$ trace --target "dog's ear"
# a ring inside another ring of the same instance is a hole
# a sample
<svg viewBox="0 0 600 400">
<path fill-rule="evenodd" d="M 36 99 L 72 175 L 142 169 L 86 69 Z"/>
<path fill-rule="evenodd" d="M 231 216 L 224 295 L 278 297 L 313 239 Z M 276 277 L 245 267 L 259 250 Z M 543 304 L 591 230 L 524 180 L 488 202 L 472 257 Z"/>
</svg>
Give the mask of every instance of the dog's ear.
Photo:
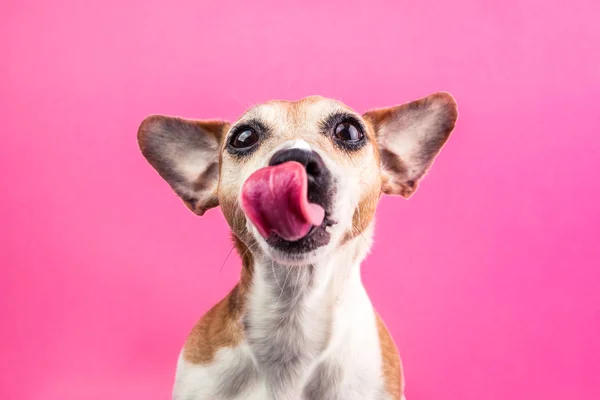
<svg viewBox="0 0 600 400">
<path fill-rule="evenodd" d="M 218 206 L 219 151 L 221 143 L 227 131 L 229 124 L 223 121 L 195 121 L 172 117 L 154 115 L 146 118 L 142 123 L 138 131 L 138 143 L 142 153 L 148 161 L 194 213 L 202 216 L 208 209 Z"/>
<path fill-rule="evenodd" d="M 366 121 L 371 124 L 375 133 L 381 156 L 381 165 L 383 177 L 382 190 L 385 194 L 394 195 L 401 195 L 406 198 L 410 197 L 416 190 L 420 181 L 425 175 L 454 128 L 458 115 L 457 106 L 453 97 L 449 93 L 441 92 L 409 103 L 393 107 L 368 111 L 363 116 Z"/>
</svg>

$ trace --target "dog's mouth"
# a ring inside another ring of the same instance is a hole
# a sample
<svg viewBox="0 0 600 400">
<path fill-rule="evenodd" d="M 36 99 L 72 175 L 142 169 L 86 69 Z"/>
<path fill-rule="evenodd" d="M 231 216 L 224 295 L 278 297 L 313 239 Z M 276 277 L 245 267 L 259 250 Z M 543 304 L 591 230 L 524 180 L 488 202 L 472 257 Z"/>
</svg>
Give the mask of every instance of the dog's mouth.
<svg viewBox="0 0 600 400">
<path fill-rule="evenodd" d="M 266 241 L 269 246 L 286 254 L 292 255 L 297 255 L 310 252 L 328 244 L 330 242 L 331 236 L 328 230 L 329 226 L 334 226 L 335 222 L 328 218 L 326 213 L 325 220 L 318 226 L 312 226 L 306 235 L 299 240 L 291 241 L 285 239 L 275 233 L 273 233 L 266 238 Z"/>
<path fill-rule="evenodd" d="M 276 165 L 263 168 L 255 172 L 247 179 L 242 188 L 241 205 L 243 210 L 250 221 L 269 246 L 281 251 L 297 254 L 311 251 L 329 243 L 330 235 L 327 229 L 335 223 L 330 217 L 328 210 L 331 196 L 329 188 L 329 178 L 324 171 L 318 176 L 308 175 L 305 166 L 297 162 L 291 161 Z"/>
</svg>

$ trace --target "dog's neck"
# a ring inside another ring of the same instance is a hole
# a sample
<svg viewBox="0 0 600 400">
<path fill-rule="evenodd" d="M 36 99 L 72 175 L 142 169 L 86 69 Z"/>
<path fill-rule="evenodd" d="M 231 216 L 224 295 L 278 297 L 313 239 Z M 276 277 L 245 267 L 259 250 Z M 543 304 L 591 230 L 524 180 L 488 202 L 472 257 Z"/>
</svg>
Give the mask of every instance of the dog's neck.
<svg viewBox="0 0 600 400">
<path fill-rule="evenodd" d="M 267 376 L 272 377 L 274 394 L 289 395 L 296 381 L 306 374 L 306 369 L 321 357 L 332 342 L 343 339 L 344 334 L 351 329 L 350 319 L 344 317 L 351 314 L 358 298 L 366 298 L 360 275 L 360 265 L 370 247 L 372 228 L 349 241 L 328 256 L 312 265 L 300 266 L 282 265 L 257 252 L 252 255 L 253 265 L 245 265 L 243 274 L 252 274 L 247 289 L 243 318 L 244 329 L 247 342 L 259 368 L 264 369 Z"/>
</svg>

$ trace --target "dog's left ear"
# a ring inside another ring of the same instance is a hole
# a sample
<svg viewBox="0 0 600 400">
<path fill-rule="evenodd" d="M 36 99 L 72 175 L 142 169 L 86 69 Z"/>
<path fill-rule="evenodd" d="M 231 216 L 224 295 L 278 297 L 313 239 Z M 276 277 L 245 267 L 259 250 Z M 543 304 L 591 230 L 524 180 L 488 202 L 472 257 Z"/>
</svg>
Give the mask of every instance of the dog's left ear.
<svg viewBox="0 0 600 400">
<path fill-rule="evenodd" d="M 138 131 L 138 143 L 143 154 L 148 161 L 194 213 L 202 215 L 209 209 L 219 205 L 217 190 L 219 175 L 219 155 L 220 145 L 227 131 L 229 124 L 223 121 L 202 121 L 188 120 L 180 118 L 155 115 L 146 118 L 142 123 Z"/>
<path fill-rule="evenodd" d="M 408 198 L 415 192 L 420 181 L 425 175 L 454 128 L 458 115 L 456 102 L 450 94 L 445 92 L 440 92 L 406 104 L 393 107 L 368 111 L 363 116 L 366 121 L 371 124 L 375 133 L 381 156 L 381 165 L 383 177 L 382 190 L 385 194 L 402 196 Z"/>
</svg>

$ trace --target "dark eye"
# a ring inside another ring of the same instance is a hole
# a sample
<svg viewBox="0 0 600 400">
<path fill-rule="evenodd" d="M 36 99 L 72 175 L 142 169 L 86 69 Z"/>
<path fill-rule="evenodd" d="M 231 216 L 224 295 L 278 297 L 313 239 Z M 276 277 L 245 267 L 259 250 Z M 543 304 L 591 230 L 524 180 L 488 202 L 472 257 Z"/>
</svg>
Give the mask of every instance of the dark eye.
<svg viewBox="0 0 600 400">
<path fill-rule="evenodd" d="M 353 124 L 349 122 L 343 122 L 338 124 L 335 128 L 335 134 L 336 138 L 342 141 L 347 142 L 358 142 L 363 139 L 364 135 L 360 129 Z"/>
<path fill-rule="evenodd" d="M 234 148 L 239 149 L 243 149 L 248 148 L 252 146 L 258 142 L 259 136 L 255 130 L 251 129 L 247 129 L 234 134 L 230 141 L 230 145 Z"/>
</svg>

